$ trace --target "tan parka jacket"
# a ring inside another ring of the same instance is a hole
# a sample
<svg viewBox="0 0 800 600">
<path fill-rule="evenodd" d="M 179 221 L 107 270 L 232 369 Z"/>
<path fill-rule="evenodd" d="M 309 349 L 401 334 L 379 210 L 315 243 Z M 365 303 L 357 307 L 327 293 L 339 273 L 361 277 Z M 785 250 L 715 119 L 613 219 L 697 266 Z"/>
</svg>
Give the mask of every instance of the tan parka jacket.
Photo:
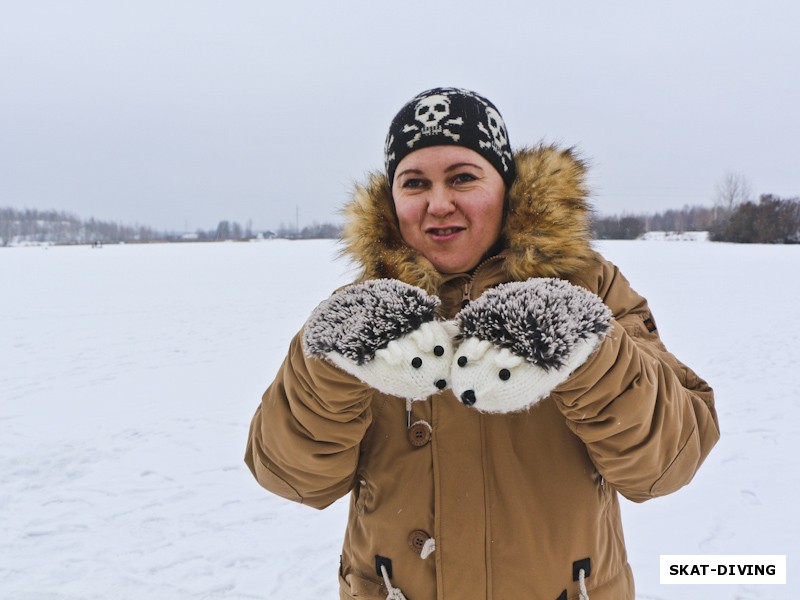
<svg viewBox="0 0 800 600">
<path fill-rule="evenodd" d="M 413 405 L 410 417 L 403 400 L 381 394 L 324 361 L 304 356 L 299 334 L 252 420 L 245 461 L 261 485 L 282 497 L 321 509 L 350 492 L 350 512 L 339 571 L 340 599 L 377 600 L 388 594 L 375 563 L 391 564 L 391 582 L 410 600 L 569 600 L 579 598 L 578 571 L 583 568 L 590 600 L 633 600 L 635 591 L 624 545 L 617 493 L 638 502 L 673 492 L 689 482 L 719 437 L 712 389 L 664 348 L 646 300 L 635 292 L 619 271 L 590 248 L 583 164 L 570 151 L 544 146 L 516 153 L 518 176 L 509 193 L 501 249 L 469 274 L 441 275 L 426 259 L 405 245 L 400 237 L 385 175 L 374 174 L 346 208 L 345 252 L 362 266 L 362 279 L 393 277 L 441 296 L 443 317 L 452 317 L 463 303 L 498 283 L 535 277 L 561 277 L 597 293 L 614 313 L 613 328 L 596 353 L 555 392 L 528 411 L 510 414 L 483 414 L 461 404 L 449 390 Z M 433 537 L 436 550 L 423 560 L 421 550 L 429 551 Z"/>
</svg>

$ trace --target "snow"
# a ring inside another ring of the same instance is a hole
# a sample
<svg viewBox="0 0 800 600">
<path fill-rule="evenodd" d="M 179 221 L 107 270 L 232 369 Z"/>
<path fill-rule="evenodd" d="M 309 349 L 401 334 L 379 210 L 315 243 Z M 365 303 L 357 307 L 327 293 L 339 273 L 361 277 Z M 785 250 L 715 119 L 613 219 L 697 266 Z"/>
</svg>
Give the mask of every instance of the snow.
<svg viewBox="0 0 800 600">
<path fill-rule="evenodd" d="M 0 249 L 0 598 L 17 600 L 164 599 L 247 599 L 307 600 L 337 597 L 336 571 L 347 509 L 346 498 L 321 512 L 267 494 L 255 483 L 242 460 L 250 418 L 284 356 L 289 339 L 323 298 L 352 278 L 333 241 L 271 241 L 259 243 L 133 245 Z M 800 475 L 797 454 L 800 444 L 800 323 L 796 317 L 800 247 L 608 241 L 597 245 L 649 300 L 666 346 L 715 386 L 723 438 L 691 484 L 673 495 L 641 504 L 623 503 L 626 536 L 640 600 L 790 599 L 798 595 L 796 565 L 800 534 L 795 504 Z M 789 574 L 786 586 L 661 586 L 658 580 L 659 554 L 787 554 Z"/>
<path fill-rule="evenodd" d="M 688 231 L 684 232 L 666 231 L 649 231 L 640 236 L 640 239 L 647 241 L 691 241 L 702 242 L 709 241 L 709 231 Z"/>
</svg>

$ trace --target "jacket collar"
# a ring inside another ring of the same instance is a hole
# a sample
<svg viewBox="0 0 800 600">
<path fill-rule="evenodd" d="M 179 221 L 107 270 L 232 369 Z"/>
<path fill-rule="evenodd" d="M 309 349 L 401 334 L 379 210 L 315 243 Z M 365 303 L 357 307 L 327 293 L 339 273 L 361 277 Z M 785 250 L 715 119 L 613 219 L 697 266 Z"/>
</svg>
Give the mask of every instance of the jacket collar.
<svg viewBox="0 0 800 600">
<path fill-rule="evenodd" d="M 540 145 L 534 148 L 526 148 L 514 153 L 518 176 L 508 193 L 508 212 L 501 235 L 502 269 L 509 280 L 522 280 L 532 277 L 567 277 L 579 271 L 592 254 L 589 227 L 590 208 L 586 199 L 585 175 L 586 166 L 571 149 L 562 150 L 553 146 Z M 395 278 L 433 293 L 437 292 L 443 281 L 442 276 L 427 259 L 405 244 L 400 234 L 386 174 L 375 172 L 368 176 L 366 182 L 355 187 L 352 199 L 344 208 L 345 223 L 342 235 L 343 253 L 361 267 L 360 279 Z"/>
</svg>

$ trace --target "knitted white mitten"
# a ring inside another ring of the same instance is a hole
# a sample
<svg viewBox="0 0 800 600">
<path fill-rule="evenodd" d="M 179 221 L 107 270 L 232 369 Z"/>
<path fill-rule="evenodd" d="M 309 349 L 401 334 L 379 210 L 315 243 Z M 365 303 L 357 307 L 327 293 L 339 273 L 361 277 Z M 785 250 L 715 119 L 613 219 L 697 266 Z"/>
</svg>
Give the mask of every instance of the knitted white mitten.
<svg viewBox="0 0 800 600">
<path fill-rule="evenodd" d="M 454 324 L 436 320 L 435 312 L 440 303 L 439 298 L 428 294 L 422 289 L 391 279 L 379 279 L 349 286 L 338 291 L 316 308 L 305 325 L 303 337 L 304 350 L 308 356 L 325 359 L 381 392 L 410 400 L 420 400 L 447 388 L 453 353 L 452 336 L 456 333 Z"/>
<path fill-rule="evenodd" d="M 511 282 L 486 291 L 483 295 L 460 311 L 456 317 L 463 340 L 455 351 L 451 374 L 451 386 L 456 396 L 466 405 L 485 412 L 508 413 L 526 409 L 547 396 L 585 362 L 600 344 L 610 328 L 611 312 L 599 297 L 587 290 L 560 279 L 534 278 L 523 282 Z"/>
</svg>

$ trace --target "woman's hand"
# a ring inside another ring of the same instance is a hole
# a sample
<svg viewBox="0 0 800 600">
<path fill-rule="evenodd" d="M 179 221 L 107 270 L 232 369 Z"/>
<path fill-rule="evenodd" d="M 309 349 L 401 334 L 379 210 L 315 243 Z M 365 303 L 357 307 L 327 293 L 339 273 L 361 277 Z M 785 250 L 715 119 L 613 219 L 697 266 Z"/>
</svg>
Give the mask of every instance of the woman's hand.
<svg viewBox="0 0 800 600">
<path fill-rule="evenodd" d="M 436 320 L 435 312 L 440 303 L 439 298 L 428 294 L 421 289 L 392 279 L 380 279 L 349 286 L 338 291 L 318 306 L 305 325 L 303 336 L 304 351 L 310 356 L 327 360 L 372 387 L 384 393 L 410 400 L 422 400 L 447 388 L 453 353 L 452 339 L 456 329 L 452 323 Z"/>
<path fill-rule="evenodd" d="M 466 405 L 485 412 L 507 413 L 526 409 L 547 396 L 585 362 L 600 344 L 610 328 L 611 312 L 599 297 L 587 290 L 560 279 L 535 278 L 522 282 L 507 283 L 489 290 L 462 310 L 456 317 L 463 340 L 455 352 L 450 384 L 455 394 Z"/>
</svg>

